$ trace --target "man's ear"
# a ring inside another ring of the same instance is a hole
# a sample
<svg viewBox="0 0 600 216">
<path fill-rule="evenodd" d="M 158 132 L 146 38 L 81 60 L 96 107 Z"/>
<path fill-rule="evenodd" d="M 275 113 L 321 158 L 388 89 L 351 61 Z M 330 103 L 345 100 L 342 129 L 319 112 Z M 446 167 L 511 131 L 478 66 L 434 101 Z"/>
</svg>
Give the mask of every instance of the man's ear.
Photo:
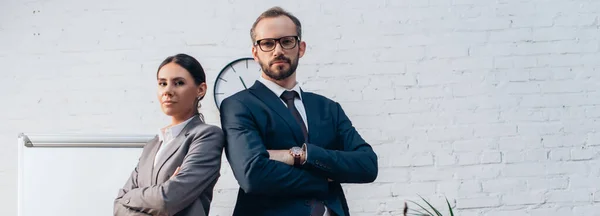
<svg viewBox="0 0 600 216">
<path fill-rule="evenodd" d="M 258 61 L 257 53 L 258 51 L 256 47 L 257 46 L 252 46 L 251 49 L 252 56 L 257 63 Z"/>
<path fill-rule="evenodd" d="M 297 57 L 301 58 L 304 54 L 306 50 L 306 43 L 304 41 L 300 41 L 299 48 L 299 56 Z"/>
</svg>

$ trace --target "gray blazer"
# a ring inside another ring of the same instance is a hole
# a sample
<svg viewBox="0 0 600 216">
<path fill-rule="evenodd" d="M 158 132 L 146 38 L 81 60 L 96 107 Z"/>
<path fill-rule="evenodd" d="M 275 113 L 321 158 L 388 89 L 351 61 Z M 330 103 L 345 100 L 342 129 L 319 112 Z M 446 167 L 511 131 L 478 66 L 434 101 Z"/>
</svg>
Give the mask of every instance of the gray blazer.
<svg viewBox="0 0 600 216">
<path fill-rule="evenodd" d="M 213 189 L 220 175 L 221 160 L 222 150 L 224 146 L 224 136 L 222 131 L 219 127 L 203 123 L 199 117 L 195 116 L 183 129 L 179 135 L 164 149 L 164 153 L 157 159 L 156 166 L 152 165 L 160 143 L 158 136 L 148 142 L 145 146 L 137 164 L 123 188 L 119 190 L 118 195 L 114 202 L 114 216 L 134 216 L 147 215 L 204 216 L 208 215 L 213 195 Z M 169 179 L 179 166 L 181 171 L 173 178 Z"/>
</svg>

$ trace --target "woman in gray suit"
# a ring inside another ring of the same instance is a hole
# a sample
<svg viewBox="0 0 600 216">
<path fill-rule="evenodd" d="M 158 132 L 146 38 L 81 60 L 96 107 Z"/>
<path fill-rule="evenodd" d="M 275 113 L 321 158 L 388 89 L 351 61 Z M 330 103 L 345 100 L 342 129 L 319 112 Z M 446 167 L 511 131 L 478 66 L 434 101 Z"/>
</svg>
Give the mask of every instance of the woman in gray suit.
<svg viewBox="0 0 600 216">
<path fill-rule="evenodd" d="M 140 157 L 137 165 L 114 201 L 114 216 L 145 215 L 203 216 L 208 215 L 213 194 L 213 189 L 220 175 L 221 160 L 222 150 L 225 142 L 222 130 L 217 126 L 205 124 L 202 116 L 198 111 L 200 103 L 206 92 L 206 78 L 203 68 L 197 60 L 187 54 L 180 54 L 166 58 L 160 65 L 157 74 L 158 91 L 157 96 L 162 110 L 166 115 L 171 117 L 171 124 L 159 130 L 158 135 L 146 144 Z"/>
</svg>

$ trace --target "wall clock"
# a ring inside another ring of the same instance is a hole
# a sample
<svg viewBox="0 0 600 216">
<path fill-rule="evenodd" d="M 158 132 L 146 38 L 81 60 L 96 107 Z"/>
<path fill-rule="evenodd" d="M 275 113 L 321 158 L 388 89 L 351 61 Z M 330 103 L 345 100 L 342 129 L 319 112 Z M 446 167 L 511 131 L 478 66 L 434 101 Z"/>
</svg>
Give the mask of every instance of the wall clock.
<svg viewBox="0 0 600 216">
<path fill-rule="evenodd" d="M 221 70 L 216 79 L 214 87 L 214 98 L 217 108 L 219 108 L 222 101 L 226 98 L 238 92 L 251 87 L 258 78 L 260 77 L 261 71 L 260 65 L 253 60 L 255 59 L 249 57 L 245 57 L 233 61 L 228 64 Z"/>
</svg>

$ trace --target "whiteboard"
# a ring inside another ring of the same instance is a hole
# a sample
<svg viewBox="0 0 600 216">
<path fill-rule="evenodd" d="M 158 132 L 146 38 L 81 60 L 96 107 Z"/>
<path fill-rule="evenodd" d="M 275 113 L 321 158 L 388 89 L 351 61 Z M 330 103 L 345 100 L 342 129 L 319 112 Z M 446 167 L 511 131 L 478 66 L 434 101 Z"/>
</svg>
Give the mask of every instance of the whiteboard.
<svg viewBox="0 0 600 216">
<path fill-rule="evenodd" d="M 37 216 L 41 215 L 56 216 L 102 216 L 113 215 L 113 202 L 119 190 L 125 183 L 131 172 L 134 168 L 142 151 L 143 145 L 155 136 L 153 135 L 30 135 L 20 134 L 18 141 L 18 216 Z"/>
</svg>

